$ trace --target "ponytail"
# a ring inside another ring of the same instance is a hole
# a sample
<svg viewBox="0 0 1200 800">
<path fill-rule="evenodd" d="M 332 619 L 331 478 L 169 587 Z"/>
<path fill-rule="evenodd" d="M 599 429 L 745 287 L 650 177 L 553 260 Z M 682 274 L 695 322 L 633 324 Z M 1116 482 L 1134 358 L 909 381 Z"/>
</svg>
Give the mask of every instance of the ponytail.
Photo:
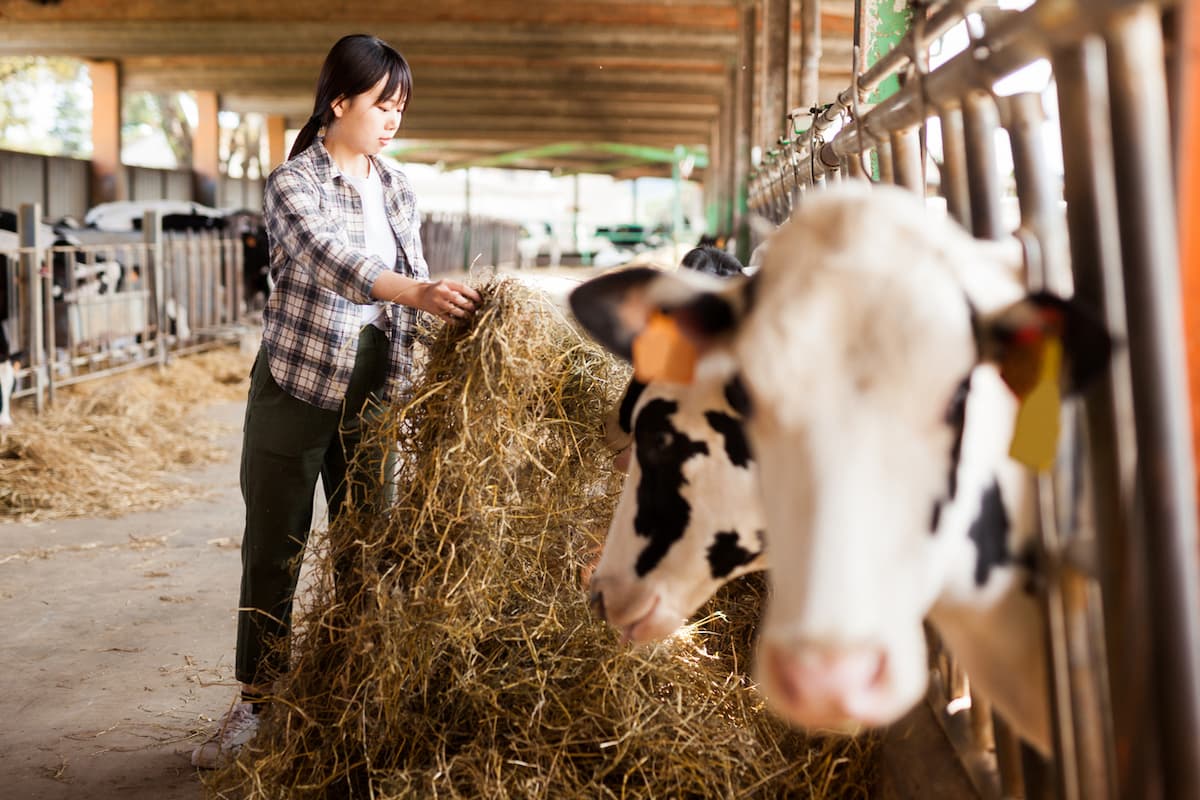
<svg viewBox="0 0 1200 800">
<path fill-rule="evenodd" d="M 293 158 L 308 148 L 313 142 L 323 124 L 323 115 L 319 112 L 312 115 L 300 130 L 288 155 L 288 160 Z"/>
</svg>

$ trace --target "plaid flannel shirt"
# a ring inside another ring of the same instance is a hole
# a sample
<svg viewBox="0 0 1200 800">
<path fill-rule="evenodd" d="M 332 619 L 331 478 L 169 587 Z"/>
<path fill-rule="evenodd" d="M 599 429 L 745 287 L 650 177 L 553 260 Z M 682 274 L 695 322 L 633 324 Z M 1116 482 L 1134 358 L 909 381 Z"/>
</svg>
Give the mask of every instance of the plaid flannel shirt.
<svg viewBox="0 0 1200 800">
<path fill-rule="evenodd" d="M 372 169 L 378 170 L 397 247 L 397 264 L 391 265 L 365 251 L 365 229 L 360 195 L 338 169 L 319 137 L 309 148 L 272 171 L 265 188 L 264 209 L 270 252 L 270 273 L 274 283 L 264 313 L 263 339 L 272 375 L 281 388 L 301 400 L 324 409 L 339 410 L 346 394 L 357 351 L 357 339 L 362 326 L 359 304 L 374 302 L 369 293 L 377 278 L 388 268 L 418 280 L 428 279 L 428 267 L 421 249 L 419 214 L 411 184 L 401 171 L 372 156 Z M 417 309 L 396 304 L 386 306 L 390 344 L 389 365 L 383 400 L 402 398 L 409 389 Z"/>
</svg>

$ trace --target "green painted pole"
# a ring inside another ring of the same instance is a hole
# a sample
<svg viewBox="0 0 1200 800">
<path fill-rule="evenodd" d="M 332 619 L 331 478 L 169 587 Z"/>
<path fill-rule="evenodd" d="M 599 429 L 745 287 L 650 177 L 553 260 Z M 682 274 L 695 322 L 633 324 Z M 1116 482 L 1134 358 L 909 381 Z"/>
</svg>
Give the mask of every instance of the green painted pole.
<svg viewBox="0 0 1200 800">
<path fill-rule="evenodd" d="M 683 224 L 682 193 L 681 163 L 686 156 L 686 150 L 681 146 L 676 146 L 675 151 L 676 158 L 672 163 L 672 177 L 674 189 L 674 201 L 672 231 L 673 242 L 678 246 L 682 232 Z"/>
<path fill-rule="evenodd" d="M 866 25 L 865 68 L 870 68 L 889 52 L 899 45 L 911 27 L 914 12 L 908 0 L 863 0 L 866 7 Z M 879 84 L 868 98 L 869 103 L 878 103 L 900 90 L 899 75 L 891 75 Z M 872 178 L 876 180 L 881 179 L 877 153 L 871 153 Z"/>
<path fill-rule="evenodd" d="M 867 67 L 871 67 L 890 51 L 898 46 L 911 28 L 914 13 L 908 0 L 870 0 L 867 27 L 868 43 L 866 49 Z M 892 75 L 878 85 L 868 99 L 871 104 L 880 102 L 898 91 L 900 87 L 898 75 Z"/>
</svg>

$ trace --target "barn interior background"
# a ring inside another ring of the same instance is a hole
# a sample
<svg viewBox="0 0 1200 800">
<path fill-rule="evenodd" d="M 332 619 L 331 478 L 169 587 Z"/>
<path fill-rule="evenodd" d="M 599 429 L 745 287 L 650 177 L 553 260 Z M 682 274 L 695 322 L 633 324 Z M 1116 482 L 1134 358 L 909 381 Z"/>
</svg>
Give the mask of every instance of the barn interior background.
<svg viewBox="0 0 1200 800">
<path fill-rule="evenodd" d="M 1181 273 L 1176 210 L 1196 208 L 1182 176 L 1194 176 L 1194 85 L 1187 70 L 1196 14 L 1189 3 L 1120 0 L 1015 2 L 852 0 L 458 0 L 421 4 L 143 0 L 139 2 L 0 0 L 0 56 L 82 58 L 91 86 L 89 158 L 0 151 L 0 207 L 14 211 L 0 254 L 7 263 L 1 306 L 10 350 L 22 352 L 16 393 L 42 407 L 67 382 L 165 360 L 172 353 L 221 341 L 252 313 L 262 173 L 283 159 L 291 129 L 308 116 L 315 71 L 335 36 L 367 29 L 400 46 L 417 75 L 414 101 L 390 156 L 458 176 L 466 210 L 430 216 L 423 234 L 445 269 L 458 269 L 476 253 L 497 264 L 520 263 L 521 222 L 471 213 L 471 171 L 503 166 L 572 180 L 572 215 L 584 206 L 588 175 L 667 179 L 680 195 L 687 180 L 702 187 L 703 228 L 747 257 L 759 234 L 748 224 L 752 213 L 780 223 L 808 192 L 843 179 L 882 179 L 927 195 L 981 238 L 1021 240 L 1034 284 L 1070 287 L 1095 301 L 1128 344 L 1108 383 L 1079 406 L 1076 442 L 1086 466 L 1057 476 L 1060 487 L 1084 482 L 1083 501 L 1068 499 L 1045 534 L 1043 559 L 1053 567 L 1044 595 L 1053 633 L 1056 752 L 1051 762 L 1040 761 L 996 722 L 946 654 L 933 654 L 940 678 L 929 708 L 979 796 L 1200 797 L 1195 479 L 1186 354 L 1196 271 L 1186 237 Z M 135 92 L 188 92 L 196 112 L 175 170 L 122 164 L 123 99 Z M 114 230 L 63 224 L 103 204 L 107 205 Z M 577 217 L 557 232 L 564 250 L 585 251 Z M 660 234 L 691 235 L 681 201 Z M 258 120 L 222 135 L 222 113 Z M 551 252 L 534 250 L 527 264 L 548 261 Z M 231 221 L 211 208 L 247 210 Z M 1028 81 L 1013 88 L 1001 82 L 1020 72 Z"/>
</svg>

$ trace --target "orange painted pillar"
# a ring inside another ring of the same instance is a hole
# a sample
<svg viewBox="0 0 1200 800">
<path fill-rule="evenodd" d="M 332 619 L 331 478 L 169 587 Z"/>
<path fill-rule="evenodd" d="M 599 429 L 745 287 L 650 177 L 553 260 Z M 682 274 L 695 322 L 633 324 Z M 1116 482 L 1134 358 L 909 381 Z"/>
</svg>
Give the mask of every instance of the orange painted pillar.
<svg viewBox="0 0 1200 800">
<path fill-rule="evenodd" d="M 128 199 L 128 188 L 125 170 L 121 162 L 121 142 L 120 131 L 121 109 L 120 74 L 117 62 L 103 61 L 88 62 L 88 69 L 92 84 L 93 98 L 92 127 L 93 153 L 91 164 L 91 205 L 107 202 Z"/>
<path fill-rule="evenodd" d="M 1181 10 L 1179 54 L 1180 68 L 1176 176 L 1180 261 L 1184 319 L 1192 414 L 1193 450 L 1196 463 L 1200 463 L 1200 11 L 1195 3 L 1184 3 Z"/>
<path fill-rule="evenodd" d="M 193 195 L 196 202 L 213 207 L 219 205 L 219 188 L 220 174 L 218 113 L 219 109 L 218 99 L 215 92 L 207 91 L 196 91 L 194 95 L 198 111 L 198 123 L 193 138 L 192 167 L 193 173 Z"/>
<path fill-rule="evenodd" d="M 268 172 L 283 163 L 286 159 L 287 154 L 285 150 L 286 138 L 286 118 L 282 115 L 277 115 L 266 116 L 266 130 L 268 142 L 268 163 L 267 168 Z"/>
</svg>

